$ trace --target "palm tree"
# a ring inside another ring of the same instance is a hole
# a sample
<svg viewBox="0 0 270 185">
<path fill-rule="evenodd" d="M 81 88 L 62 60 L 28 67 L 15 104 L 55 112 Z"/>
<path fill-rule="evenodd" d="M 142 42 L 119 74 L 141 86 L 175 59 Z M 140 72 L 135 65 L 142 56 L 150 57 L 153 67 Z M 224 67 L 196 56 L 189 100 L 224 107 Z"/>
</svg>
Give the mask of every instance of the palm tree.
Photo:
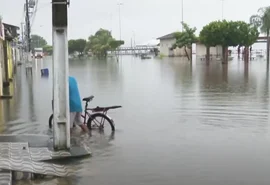
<svg viewBox="0 0 270 185">
<path fill-rule="evenodd" d="M 270 41 L 269 37 L 270 31 L 270 6 L 267 7 L 264 7 L 259 9 L 257 15 L 254 15 L 250 17 L 250 23 L 254 25 L 255 27 L 260 28 L 261 32 L 266 34 L 267 38 L 267 63 L 269 67 L 269 51 Z"/>
</svg>

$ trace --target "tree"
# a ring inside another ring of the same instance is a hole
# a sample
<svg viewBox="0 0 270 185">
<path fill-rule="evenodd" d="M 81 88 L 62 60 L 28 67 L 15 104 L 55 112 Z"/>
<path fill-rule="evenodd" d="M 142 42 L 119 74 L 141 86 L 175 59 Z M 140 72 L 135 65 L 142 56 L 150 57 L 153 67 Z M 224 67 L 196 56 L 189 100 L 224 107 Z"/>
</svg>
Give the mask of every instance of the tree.
<svg viewBox="0 0 270 185">
<path fill-rule="evenodd" d="M 86 40 L 82 39 L 78 39 L 76 40 L 69 40 L 68 43 L 68 49 L 70 54 L 73 54 L 74 52 L 78 52 L 80 56 L 83 55 L 84 49 L 85 51 L 86 44 Z"/>
<path fill-rule="evenodd" d="M 49 55 L 52 55 L 53 51 L 53 47 L 49 45 L 45 45 L 43 48 L 43 51 Z"/>
<path fill-rule="evenodd" d="M 219 43 L 222 47 L 222 57 L 223 63 L 228 63 L 228 47 L 232 46 L 234 47 L 238 45 L 239 45 L 240 37 L 239 30 L 239 23 L 238 21 L 234 22 L 235 21 L 230 21 L 222 20 L 224 21 L 220 22 L 220 26 L 218 29 L 219 32 L 220 30 L 221 38 L 221 39 Z"/>
<path fill-rule="evenodd" d="M 115 50 L 119 47 L 124 44 L 124 41 L 120 40 L 113 40 L 115 39 L 111 40 L 109 44 L 111 49 L 111 50 Z"/>
<path fill-rule="evenodd" d="M 104 29 L 100 29 L 94 34 L 96 35 L 92 35 L 88 38 L 87 49 L 87 50 L 91 50 L 94 55 L 101 57 L 106 57 L 109 50 L 114 50 L 123 44 L 124 44 L 124 41 L 118 41 L 113 38 L 110 31 Z"/>
<path fill-rule="evenodd" d="M 245 47 L 244 51 L 245 57 L 244 55 L 244 60 L 247 62 L 249 58 L 249 47 L 255 43 L 259 36 L 259 33 L 257 27 L 255 27 L 250 24 L 248 24 L 242 21 L 238 21 L 239 27 L 238 32 L 239 30 L 239 45 L 240 47 L 243 46 Z"/>
<path fill-rule="evenodd" d="M 270 40 L 269 36 L 270 32 L 270 6 L 266 7 L 264 7 L 259 9 L 258 12 L 258 14 L 254 15 L 253 14 L 250 18 L 250 23 L 254 25 L 254 27 L 260 28 L 260 30 L 261 32 L 266 34 L 267 38 L 267 63 L 269 66 L 269 62 L 270 52 L 269 53 L 270 45 Z"/>
<path fill-rule="evenodd" d="M 196 35 L 195 37 L 196 28 L 190 28 L 186 23 L 182 23 L 183 29 L 183 31 L 181 32 L 176 32 L 175 35 L 176 41 L 172 48 L 173 49 L 178 48 L 176 47 L 181 48 L 185 47 L 184 48 L 185 52 L 188 59 L 188 60 L 192 60 L 192 44 L 196 42 L 197 40 Z M 190 55 L 187 51 L 187 48 L 191 51 Z"/>
<path fill-rule="evenodd" d="M 206 61 L 209 62 L 210 58 L 210 47 L 214 47 L 220 44 L 220 40 L 222 39 L 222 35 L 219 28 L 221 26 L 221 22 L 219 21 L 215 21 L 208 24 L 209 25 L 204 26 L 200 33 L 199 38 L 200 42 L 206 46 Z"/>
<path fill-rule="evenodd" d="M 243 26 L 241 27 L 247 26 L 246 28 L 249 28 L 248 27 L 246 23 L 239 21 L 228 21 L 225 20 L 221 21 L 215 21 L 210 23 L 204 27 L 200 33 L 200 41 L 207 46 L 207 61 L 209 61 L 209 55 L 210 47 L 214 47 L 218 45 L 222 45 L 222 57 L 223 63 L 227 63 L 228 61 L 228 48 L 229 46 L 233 46 L 233 47 L 237 46 L 242 42 L 248 43 L 253 41 L 253 39 L 249 40 L 243 40 L 245 37 L 242 35 L 249 33 L 250 30 L 247 30 L 247 32 L 243 32 L 239 31 L 240 27 Z"/>
<path fill-rule="evenodd" d="M 35 48 L 42 48 L 47 45 L 47 41 L 42 37 L 38 35 L 31 35 L 31 49 L 33 50 Z"/>
</svg>

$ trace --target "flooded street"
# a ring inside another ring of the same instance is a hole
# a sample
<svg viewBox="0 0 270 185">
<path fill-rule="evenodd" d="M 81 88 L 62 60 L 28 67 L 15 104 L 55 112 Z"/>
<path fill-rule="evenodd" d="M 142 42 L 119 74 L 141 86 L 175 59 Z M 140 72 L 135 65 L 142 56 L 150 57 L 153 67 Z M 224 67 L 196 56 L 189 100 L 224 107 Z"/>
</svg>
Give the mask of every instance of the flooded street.
<svg viewBox="0 0 270 185">
<path fill-rule="evenodd" d="M 250 185 L 269 185 L 270 181 L 269 172 L 270 168 L 269 97 L 269 74 L 266 69 L 266 61 L 253 61 L 246 67 L 243 61 L 234 60 L 223 66 L 218 62 L 213 62 L 207 67 L 204 62 L 199 61 L 191 63 L 180 58 L 171 58 L 143 60 L 129 56 L 123 56 L 118 64 L 113 58 L 106 61 L 98 61 L 93 59 L 86 61 L 70 61 L 70 74 L 77 78 L 82 98 L 93 94 L 95 98 L 90 106 L 122 105 L 123 108 L 109 112 L 116 125 L 116 131 L 114 135 L 102 135 L 93 131 L 91 135 L 76 136 L 79 141 L 87 144 L 91 149 L 93 156 L 79 161 L 70 161 L 79 165 L 81 169 L 76 177 L 48 180 L 46 184 L 117 185 Z M 47 58 L 42 61 L 36 61 L 33 70 L 33 76 L 26 76 L 24 67 L 18 67 L 14 83 L 15 87 L 10 90 L 15 96 L 10 100 L 0 100 L 0 133 L 17 134 L 52 134 L 48 127 L 48 119 L 52 111 L 51 103 L 52 97 L 52 63 L 51 58 Z M 48 79 L 40 76 L 40 68 L 50 68 L 50 75 Z M 27 184 L 30 182 L 19 182 L 16 184 Z M 38 180 L 32 184 L 42 184 Z"/>
</svg>

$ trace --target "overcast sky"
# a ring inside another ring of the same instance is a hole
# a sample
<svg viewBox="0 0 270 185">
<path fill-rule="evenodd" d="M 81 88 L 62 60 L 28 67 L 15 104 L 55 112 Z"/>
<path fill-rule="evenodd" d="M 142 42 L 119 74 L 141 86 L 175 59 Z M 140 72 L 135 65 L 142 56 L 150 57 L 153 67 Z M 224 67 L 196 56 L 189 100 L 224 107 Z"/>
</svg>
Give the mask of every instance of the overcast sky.
<svg viewBox="0 0 270 185">
<path fill-rule="evenodd" d="M 120 0 L 124 4 L 121 6 L 122 34 L 122 38 L 129 46 L 131 38 L 135 37 L 136 45 L 181 29 L 181 0 Z M 69 27 L 68 31 L 69 39 L 86 38 L 90 35 L 95 33 L 99 28 L 103 28 L 111 30 L 115 38 L 119 38 L 119 15 L 118 11 L 117 0 L 70 0 L 71 4 L 69 10 Z M 198 29 L 198 33 L 204 25 L 214 20 L 222 19 L 222 0 L 184 0 L 184 21 L 190 25 Z M 224 0 L 224 18 L 230 20 L 241 20 L 248 21 L 250 16 L 256 13 L 259 8 L 270 5 L 270 0 L 264 0 L 248 1 L 246 0 Z M 38 10 L 32 30 L 32 34 L 37 34 L 43 36 L 51 44 L 51 0 L 39 0 L 38 6 Z M 24 0 L 0 0 L 0 15 L 2 15 L 4 22 L 20 26 L 22 21 Z"/>
</svg>

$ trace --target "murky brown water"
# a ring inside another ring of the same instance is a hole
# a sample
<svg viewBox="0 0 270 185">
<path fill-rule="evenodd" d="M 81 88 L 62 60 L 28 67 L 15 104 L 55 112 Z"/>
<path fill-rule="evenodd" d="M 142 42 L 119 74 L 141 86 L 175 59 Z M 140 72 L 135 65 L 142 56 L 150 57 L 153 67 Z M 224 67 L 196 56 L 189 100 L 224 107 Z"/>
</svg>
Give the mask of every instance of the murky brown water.
<svg viewBox="0 0 270 185">
<path fill-rule="evenodd" d="M 82 96 L 95 95 L 92 106 L 101 105 L 123 105 L 123 109 L 112 111 L 111 115 L 115 120 L 117 129 L 114 136 L 106 136 L 93 132 L 91 138 L 89 135 L 77 136 L 81 140 L 88 144 L 92 149 L 93 157 L 78 161 L 71 161 L 82 167 L 77 176 L 65 179 L 56 179 L 48 180 L 43 184 L 128 185 L 213 185 L 270 185 L 270 155 L 269 110 L 269 73 L 266 72 L 266 61 L 253 61 L 247 66 L 241 61 L 230 62 L 228 66 L 223 66 L 219 63 L 213 62 L 208 67 L 201 61 L 190 63 L 179 58 L 155 59 L 142 61 L 138 58 L 134 58 L 126 56 L 118 63 L 111 59 L 104 61 L 76 61 L 70 62 L 70 73 L 77 78 Z M 2 133 L 21 133 L 52 134 L 48 129 L 47 119 L 51 112 L 51 78 L 40 78 L 40 70 L 41 66 L 51 68 L 51 62 L 49 58 L 41 62 L 36 62 L 33 78 L 26 78 L 24 70 L 18 69 L 14 91 L 15 97 L 11 100 L 0 101 L 0 129 Z M 28 184 L 31 182 L 18 182 L 18 184 Z M 42 184 L 38 180 L 31 184 Z"/>
</svg>

